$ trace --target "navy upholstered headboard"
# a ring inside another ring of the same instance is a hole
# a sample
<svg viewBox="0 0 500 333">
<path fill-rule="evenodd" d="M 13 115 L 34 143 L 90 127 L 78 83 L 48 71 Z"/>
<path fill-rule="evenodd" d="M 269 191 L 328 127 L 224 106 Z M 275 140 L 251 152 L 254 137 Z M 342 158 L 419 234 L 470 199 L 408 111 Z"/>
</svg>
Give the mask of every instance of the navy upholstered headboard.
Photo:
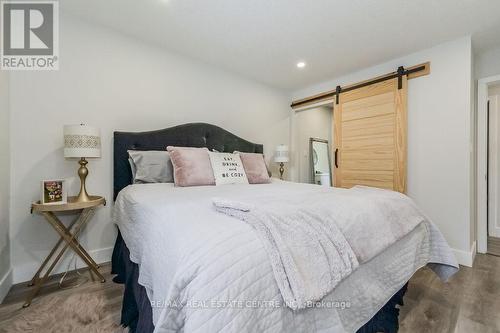
<svg viewBox="0 0 500 333">
<path fill-rule="evenodd" d="M 114 196 L 115 200 L 119 192 L 125 187 L 131 184 L 132 175 L 129 163 L 127 150 L 165 150 L 167 146 L 206 147 L 211 150 L 214 149 L 221 152 L 231 152 L 235 151 L 248 152 L 263 153 L 263 145 L 249 142 L 217 126 L 204 123 L 190 123 L 156 131 L 142 132 L 114 132 Z"/>
</svg>

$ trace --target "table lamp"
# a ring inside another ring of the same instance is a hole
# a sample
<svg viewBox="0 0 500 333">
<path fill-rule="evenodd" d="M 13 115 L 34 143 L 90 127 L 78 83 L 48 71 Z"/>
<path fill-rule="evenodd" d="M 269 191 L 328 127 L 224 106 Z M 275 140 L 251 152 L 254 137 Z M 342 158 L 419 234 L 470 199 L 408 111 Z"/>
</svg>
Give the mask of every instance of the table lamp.
<svg viewBox="0 0 500 333">
<path fill-rule="evenodd" d="M 79 125 L 65 125 L 63 130 L 64 134 L 64 154 L 65 158 L 79 158 L 80 167 L 78 170 L 78 174 L 81 182 L 80 187 L 80 192 L 75 202 L 87 202 L 91 200 L 86 190 L 85 180 L 88 174 L 87 163 L 87 158 L 99 158 L 101 155 L 101 149 L 100 130 L 94 127 L 81 124 Z"/>
<path fill-rule="evenodd" d="M 284 167 L 284 163 L 290 162 L 289 161 L 288 151 L 289 152 L 288 146 L 284 145 L 278 145 L 276 148 L 275 152 L 274 161 L 280 165 L 280 170 L 279 168 L 280 175 L 280 179 L 283 180 Z"/>
</svg>

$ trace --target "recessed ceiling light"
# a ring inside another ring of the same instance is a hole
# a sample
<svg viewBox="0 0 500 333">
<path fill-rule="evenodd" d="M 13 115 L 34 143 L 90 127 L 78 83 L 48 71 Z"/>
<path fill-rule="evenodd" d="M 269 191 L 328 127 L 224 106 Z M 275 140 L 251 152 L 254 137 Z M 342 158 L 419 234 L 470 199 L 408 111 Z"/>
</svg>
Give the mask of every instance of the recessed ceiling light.
<svg viewBox="0 0 500 333">
<path fill-rule="evenodd" d="M 298 62 L 296 66 L 298 67 L 296 68 L 303 68 L 307 65 L 306 64 L 305 62 Z"/>
</svg>

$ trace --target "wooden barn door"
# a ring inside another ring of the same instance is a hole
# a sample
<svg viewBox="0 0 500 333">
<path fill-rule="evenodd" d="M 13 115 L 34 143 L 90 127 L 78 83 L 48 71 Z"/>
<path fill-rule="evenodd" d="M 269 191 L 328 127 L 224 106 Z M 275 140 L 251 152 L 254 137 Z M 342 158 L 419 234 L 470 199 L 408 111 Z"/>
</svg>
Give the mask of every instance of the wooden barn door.
<svg viewBox="0 0 500 333">
<path fill-rule="evenodd" d="M 400 78 L 392 79 L 339 94 L 338 104 L 334 104 L 334 153 L 335 159 L 334 186 L 348 188 L 357 185 L 364 185 L 389 189 L 405 193 L 406 189 L 407 129 L 407 79 L 405 75 Z"/>
</svg>

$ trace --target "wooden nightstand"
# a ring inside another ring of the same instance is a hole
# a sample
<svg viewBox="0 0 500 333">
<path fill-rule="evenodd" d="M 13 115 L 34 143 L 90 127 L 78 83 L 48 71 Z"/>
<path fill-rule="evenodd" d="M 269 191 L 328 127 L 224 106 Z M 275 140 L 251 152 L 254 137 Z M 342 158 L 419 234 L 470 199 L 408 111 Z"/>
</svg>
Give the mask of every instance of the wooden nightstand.
<svg viewBox="0 0 500 333">
<path fill-rule="evenodd" d="M 86 224 L 92 217 L 96 208 L 102 205 L 105 206 L 106 202 L 105 198 L 98 196 L 91 196 L 89 202 L 75 202 L 76 197 L 69 197 L 67 204 L 41 204 L 38 202 L 31 204 L 31 213 L 37 212 L 43 215 L 47 221 L 55 230 L 59 234 L 60 238 L 31 280 L 28 286 L 33 286 L 33 290 L 28 296 L 22 307 L 28 307 L 31 303 L 32 299 L 36 296 L 57 263 L 62 257 L 69 246 L 86 264 L 90 268 L 90 273 L 93 279 L 92 272 L 95 273 L 101 282 L 105 282 L 105 280 L 98 270 L 99 266 L 82 246 L 78 241 L 78 236 Z M 75 211 L 78 215 L 67 227 L 62 223 L 56 215 L 57 212 L 68 212 Z M 40 274 L 50 261 L 51 263 L 43 276 L 40 279 Z M 57 251 L 63 242 L 66 244 L 58 251 Z M 58 253 L 53 260 L 51 260 L 56 252 Z"/>
</svg>

